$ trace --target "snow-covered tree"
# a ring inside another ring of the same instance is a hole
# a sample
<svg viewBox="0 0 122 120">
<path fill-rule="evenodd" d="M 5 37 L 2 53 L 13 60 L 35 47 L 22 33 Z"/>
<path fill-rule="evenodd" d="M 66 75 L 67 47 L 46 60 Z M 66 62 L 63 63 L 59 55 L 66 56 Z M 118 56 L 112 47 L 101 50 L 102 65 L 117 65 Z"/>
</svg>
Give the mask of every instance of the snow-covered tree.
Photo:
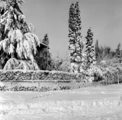
<svg viewBox="0 0 122 120">
<path fill-rule="evenodd" d="M 32 25 L 27 23 L 24 15 L 22 11 L 21 10 L 21 6 L 24 1 L 22 0 L 0 0 L 0 1 L 4 3 L 3 6 L 0 7 L 0 51 L 2 55 L 3 53 L 3 59 L 6 55 L 8 57 L 7 61 L 3 61 L 7 63 L 5 63 L 4 70 L 21 69 L 31 70 L 35 70 L 39 69 L 39 68 L 34 58 L 34 54 L 36 54 L 37 50 L 37 46 L 40 46 L 40 42 L 41 42 L 38 38 L 33 32 L 32 34 Z"/>
<path fill-rule="evenodd" d="M 86 64 L 87 66 L 86 67 L 87 69 L 91 67 L 91 65 L 95 64 L 95 52 L 93 42 L 93 31 L 92 33 L 91 28 L 89 28 L 87 32 L 86 40 L 87 38 L 86 45 L 86 57 L 87 55 L 86 60 Z"/>
<path fill-rule="evenodd" d="M 69 35 L 68 33 L 69 39 L 69 46 L 70 54 L 71 70 L 73 72 L 80 72 L 80 67 L 82 60 L 82 55 L 83 45 L 81 33 L 81 22 L 80 13 L 79 4 L 77 1 L 76 4 L 74 4 L 72 3 L 69 10 Z"/>
</svg>

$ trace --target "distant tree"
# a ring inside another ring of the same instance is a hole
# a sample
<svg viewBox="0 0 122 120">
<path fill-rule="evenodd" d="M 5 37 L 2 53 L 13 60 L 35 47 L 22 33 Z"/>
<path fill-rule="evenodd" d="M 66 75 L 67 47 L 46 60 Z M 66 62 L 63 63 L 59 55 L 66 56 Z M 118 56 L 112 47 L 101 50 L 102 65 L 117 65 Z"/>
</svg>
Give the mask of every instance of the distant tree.
<svg viewBox="0 0 122 120">
<path fill-rule="evenodd" d="M 87 55 L 86 59 L 86 63 L 87 67 L 86 66 L 87 69 L 91 67 L 90 66 L 94 64 L 95 60 L 95 52 L 93 42 L 93 31 L 92 33 L 91 28 L 89 28 L 87 32 L 86 40 L 87 38 L 86 45 L 86 57 Z"/>
<path fill-rule="evenodd" d="M 119 43 L 116 49 L 116 57 L 120 62 L 121 58 L 121 44 Z"/>
<path fill-rule="evenodd" d="M 116 52 L 112 50 L 111 53 L 111 58 L 114 58 L 116 53 L 114 53 Z"/>
<path fill-rule="evenodd" d="M 120 56 L 120 62 L 122 62 L 122 51 L 121 49 Z"/>
<path fill-rule="evenodd" d="M 113 58 L 115 58 L 115 51 L 110 48 L 112 47 L 106 46 L 102 47 L 104 46 L 100 46 L 98 50 L 96 50 L 97 46 L 96 48 L 97 44 L 97 40 L 96 42 L 95 47 L 95 51 L 96 57 L 98 54 L 98 58 L 97 56 L 96 59 L 98 64 L 103 60 L 107 60 Z"/>
<path fill-rule="evenodd" d="M 104 56 L 103 54 L 104 58 L 105 58 L 105 57 L 110 59 L 112 56 L 111 51 L 112 53 L 111 47 L 107 46 L 104 47 L 104 53 L 103 51 Z"/>
<path fill-rule="evenodd" d="M 21 10 L 21 6 L 23 2 L 23 0 L 0 0 L 5 3 L 4 4 L 0 9 L 0 17 L 1 15 L 0 22 L 0 53 L 1 57 L 2 65 L 4 68 L 4 70 L 20 69 L 31 70 L 35 70 L 39 69 L 39 68 L 34 58 L 34 54 L 36 54 L 37 50 L 37 46 L 41 45 L 40 44 L 40 41 L 36 35 L 32 33 L 32 26 L 26 22 L 25 17 L 23 14 L 23 12 Z"/>
<path fill-rule="evenodd" d="M 81 33 L 81 22 L 80 13 L 79 4 L 77 1 L 76 4 L 74 4 L 72 3 L 69 10 L 69 35 L 68 33 L 69 38 L 69 42 L 70 58 L 71 66 L 74 65 L 72 72 L 79 72 L 79 68 L 82 61 L 82 55 L 83 45 Z"/>
<path fill-rule="evenodd" d="M 95 56 L 97 61 L 99 61 L 100 58 L 99 54 L 101 53 L 99 53 L 100 49 L 99 51 L 99 45 L 98 40 L 96 40 L 95 47 Z"/>
<path fill-rule="evenodd" d="M 49 45 L 49 41 L 48 34 L 45 34 L 44 38 L 42 42 L 43 43 L 48 46 Z"/>
</svg>

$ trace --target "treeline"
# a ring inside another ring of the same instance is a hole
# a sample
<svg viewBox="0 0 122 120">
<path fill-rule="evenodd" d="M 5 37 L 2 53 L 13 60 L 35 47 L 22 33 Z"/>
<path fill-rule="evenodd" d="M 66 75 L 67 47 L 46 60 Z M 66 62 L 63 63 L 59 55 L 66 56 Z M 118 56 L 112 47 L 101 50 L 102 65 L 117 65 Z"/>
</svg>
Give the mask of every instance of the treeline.
<svg viewBox="0 0 122 120">
<path fill-rule="evenodd" d="M 103 60 L 111 59 L 115 59 L 119 62 L 121 63 L 122 59 L 122 55 L 121 44 L 120 43 L 118 44 L 116 49 L 114 50 L 109 46 L 100 46 L 98 40 L 96 40 L 95 47 L 95 52 L 96 60 L 98 64 Z"/>
</svg>

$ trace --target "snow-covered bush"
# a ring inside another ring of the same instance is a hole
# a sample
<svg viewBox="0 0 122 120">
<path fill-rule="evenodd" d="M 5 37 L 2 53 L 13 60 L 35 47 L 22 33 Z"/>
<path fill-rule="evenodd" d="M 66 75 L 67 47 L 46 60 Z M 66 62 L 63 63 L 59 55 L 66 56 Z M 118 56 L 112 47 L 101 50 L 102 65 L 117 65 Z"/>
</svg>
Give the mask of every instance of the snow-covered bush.
<svg viewBox="0 0 122 120">
<path fill-rule="evenodd" d="M 121 78 L 120 77 L 122 74 L 122 64 L 117 62 L 118 61 L 114 58 L 112 59 L 110 59 L 102 61 L 101 62 L 99 66 L 102 70 L 103 72 L 103 76 L 104 74 L 105 78 L 107 81 L 108 82 L 112 84 L 113 83 L 117 83 L 119 79 L 120 83 L 121 82 Z"/>
<path fill-rule="evenodd" d="M 100 66 L 93 65 L 88 69 L 83 71 L 82 74 L 84 74 L 85 78 L 84 78 L 86 82 L 90 82 L 99 81 L 103 79 L 104 77 L 104 70 L 100 68 Z"/>
<path fill-rule="evenodd" d="M 59 58 L 57 55 L 57 58 L 52 59 L 51 64 L 51 70 L 61 71 L 66 72 L 70 72 L 70 68 L 71 68 L 69 56 L 68 55 L 62 58 Z"/>
</svg>

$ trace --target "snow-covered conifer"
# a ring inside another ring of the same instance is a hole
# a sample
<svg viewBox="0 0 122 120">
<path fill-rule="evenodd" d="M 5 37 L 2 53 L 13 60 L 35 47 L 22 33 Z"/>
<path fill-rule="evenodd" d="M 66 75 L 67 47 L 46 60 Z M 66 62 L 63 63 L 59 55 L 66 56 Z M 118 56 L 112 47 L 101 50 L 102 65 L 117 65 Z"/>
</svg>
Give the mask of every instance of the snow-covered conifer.
<svg viewBox="0 0 122 120">
<path fill-rule="evenodd" d="M 75 72 L 80 72 L 80 67 L 82 60 L 82 55 L 83 45 L 81 33 L 81 22 L 80 13 L 79 4 L 77 1 L 76 4 L 74 4 L 72 3 L 69 10 L 69 36 L 68 34 L 69 38 L 69 44 L 70 56 L 71 68 L 72 70 L 70 71 Z"/>
<path fill-rule="evenodd" d="M 89 28 L 87 32 L 86 40 L 87 38 L 86 45 L 86 57 L 87 55 L 86 60 L 86 69 L 90 68 L 91 66 L 95 64 L 96 60 L 95 59 L 95 52 L 93 42 L 93 31 L 92 33 L 91 28 Z"/>
<path fill-rule="evenodd" d="M 8 57 L 8 59 L 4 67 L 5 70 L 18 69 L 38 69 L 38 67 L 36 63 L 34 58 L 34 54 L 36 54 L 37 50 L 37 46 L 39 46 L 41 41 L 38 38 L 33 32 L 32 34 L 32 25 L 27 23 L 24 15 L 22 11 L 21 10 L 21 6 L 24 1 L 22 0 L 2 0 L 0 1 L 5 3 L 4 4 L 0 9 L 0 30 L 0 50 L 4 56 L 4 52 Z M 3 56 L 2 56 L 0 57 L 5 57 Z M 30 62 L 27 62 L 28 61 Z"/>
</svg>

